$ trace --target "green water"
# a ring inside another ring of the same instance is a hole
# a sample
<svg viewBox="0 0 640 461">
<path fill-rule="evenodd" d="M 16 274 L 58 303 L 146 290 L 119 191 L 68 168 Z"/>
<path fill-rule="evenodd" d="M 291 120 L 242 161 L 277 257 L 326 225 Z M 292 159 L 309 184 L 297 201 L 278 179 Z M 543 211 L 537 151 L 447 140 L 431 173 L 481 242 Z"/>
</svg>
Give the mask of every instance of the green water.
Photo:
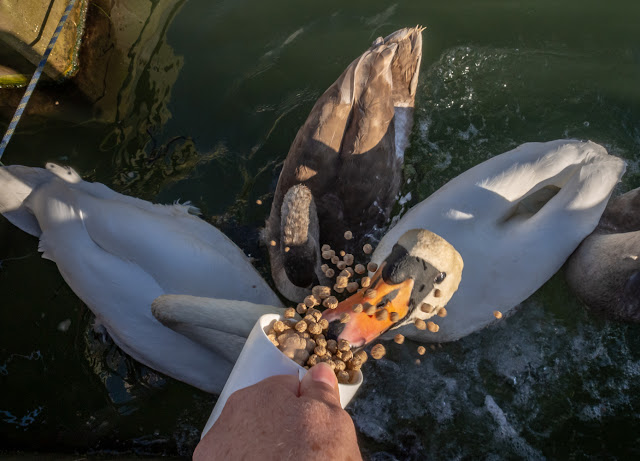
<svg viewBox="0 0 640 461">
<path fill-rule="evenodd" d="M 303 2 L 191 0 L 181 3 L 166 28 L 166 38 L 154 49 L 151 64 L 129 70 L 139 77 L 126 96 L 118 98 L 117 120 L 109 124 L 92 117 L 92 108 L 70 94 L 68 87 L 45 89 L 59 101 L 58 110 L 23 120 L 2 161 L 41 167 L 46 160 L 70 164 L 90 180 L 98 180 L 119 191 L 162 202 L 188 199 L 256 260 L 257 268 L 268 278 L 266 252 L 256 241 L 267 214 L 280 167 L 296 132 L 319 95 L 377 37 L 409 25 L 427 25 L 412 145 L 407 154 L 403 195 L 411 193 L 409 204 L 417 203 L 453 177 L 477 163 L 525 142 L 571 137 L 591 139 L 629 162 L 619 192 L 640 186 L 640 4 L 636 1 L 528 1 L 496 0 Z M 369 365 L 366 383 L 350 407 L 366 459 L 628 459 L 640 455 L 640 327 L 610 323 L 587 313 L 567 289 L 561 272 L 524 304 L 514 316 L 489 329 L 429 352 L 416 367 L 415 345 L 389 346 L 389 358 Z M 215 398 L 140 366 L 93 332 L 91 312 L 72 294 L 51 262 L 39 259 L 36 240 L 0 219 L 0 450 L 190 455 Z M 57 329 L 66 319 L 71 322 L 66 333 Z M 0 131 L 9 123 L 0 119 Z"/>
</svg>

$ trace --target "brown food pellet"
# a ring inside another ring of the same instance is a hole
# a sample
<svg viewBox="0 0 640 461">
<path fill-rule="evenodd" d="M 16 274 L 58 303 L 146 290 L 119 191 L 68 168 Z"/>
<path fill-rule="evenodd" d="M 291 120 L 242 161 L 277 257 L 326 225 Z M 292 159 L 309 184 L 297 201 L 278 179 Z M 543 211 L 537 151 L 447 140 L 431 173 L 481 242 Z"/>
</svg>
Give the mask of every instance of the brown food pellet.
<svg viewBox="0 0 640 461">
<path fill-rule="evenodd" d="M 340 322 L 343 323 L 348 323 L 350 320 L 351 319 L 349 314 L 347 313 L 343 313 L 342 315 L 341 313 Z"/>
<path fill-rule="evenodd" d="M 278 342 L 275 334 L 271 334 L 267 335 L 268 339 L 276 346 L 279 346 L 279 342 Z"/>
<path fill-rule="evenodd" d="M 263 202 L 261 201 L 263 200 L 257 199 L 256 202 L 257 205 L 262 205 Z"/>
<path fill-rule="evenodd" d="M 417 349 L 418 354 L 420 355 L 424 355 L 426 352 L 426 351 L 425 347 L 421 346 L 420 345 Z"/>
<path fill-rule="evenodd" d="M 398 344 L 403 344 L 405 339 L 405 337 L 401 334 L 396 334 L 394 338 L 394 342 L 395 342 Z"/>
<path fill-rule="evenodd" d="M 346 269 L 345 269 L 341 271 L 338 276 L 341 276 L 349 278 L 352 274 Z"/>
<path fill-rule="evenodd" d="M 331 259 L 331 256 L 330 252 L 326 251 L 324 251 L 321 256 L 322 256 L 323 259 L 327 260 Z"/>
<path fill-rule="evenodd" d="M 372 288 L 371 289 L 367 289 L 364 294 L 364 297 L 370 299 L 375 298 L 377 294 L 377 290 Z"/>
<path fill-rule="evenodd" d="M 339 294 L 343 293 L 345 290 L 345 288 L 334 286 L 334 291 Z"/>
<path fill-rule="evenodd" d="M 354 313 L 359 313 L 363 311 L 363 305 L 359 303 L 357 304 L 355 304 L 352 309 Z"/>
<path fill-rule="evenodd" d="M 316 344 L 319 346 L 321 346 L 327 348 L 328 342 L 322 335 L 318 335 L 315 339 Z"/>
<path fill-rule="evenodd" d="M 324 286 L 314 286 L 312 289 L 312 295 L 317 299 L 323 300 L 324 299 L 330 296 L 331 292 L 331 291 L 330 287 Z"/>
<path fill-rule="evenodd" d="M 335 287 L 342 288 L 346 288 L 349 282 L 348 283 L 348 278 L 344 276 L 339 276 L 336 278 L 336 282 Z"/>
<path fill-rule="evenodd" d="M 348 267 L 345 270 L 348 272 L 350 277 L 353 277 L 355 273 L 353 269 L 354 268 Z"/>
<path fill-rule="evenodd" d="M 318 323 L 312 323 L 308 325 L 308 329 L 310 333 L 316 335 L 316 334 L 320 334 L 322 331 L 322 329 Z"/>
<path fill-rule="evenodd" d="M 360 359 L 354 358 L 352 358 L 352 359 L 345 362 L 348 370 L 359 370 L 361 367 L 363 363 Z"/>
<path fill-rule="evenodd" d="M 494 318 L 500 319 L 502 318 L 502 314 L 501 312 L 496 310 L 496 311 L 493 312 L 493 315 L 496 317 Z"/>
<path fill-rule="evenodd" d="M 437 312 L 437 314 L 438 316 L 443 318 L 446 317 L 447 313 L 447 312 L 446 308 L 442 307 L 441 306 Z"/>
<path fill-rule="evenodd" d="M 427 325 L 424 320 L 420 319 L 421 318 L 417 318 L 414 320 L 414 324 L 417 329 L 421 330 L 425 330 L 427 327 Z"/>
<path fill-rule="evenodd" d="M 435 289 L 434 292 L 434 297 L 441 297 L 442 293 L 440 289 Z"/>
<path fill-rule="evenodd" d="M 398 322 L 400 317 L 398 313 L 396 312 L 391 312 L 390 315 L 390 320 L 395 323 L 396 322 Z"/>
<path fill-rule="evenodd" d="M 298 321 L 295 326 L 295 330 L 301 333 L 305 332 L 306 331 L 308 327 L 307 323 L 304 320 Z"/>
<path fill-rule="evenodd" d="M 312 295 L 308 295 L 310 296 L 305 297 L 304 302 L 305 305 L 309 308 L 311 308 L 319 304 L 318 300 Z"/>
<path fill-rule="evenodd" d="M 325 319 L 321 318 L 318 322 L 318 323 L 321 327 L 323 330 L 327 330 L 329 326 L 329 323 L 327 319 Z"/>
<path fill-rule="evenodd" d="M 348 340 L 340 339 L 338 342 L 338 349 L 341 351 L 345 352 L 350 350 L 351 348 L 351 346 Z"/>
<path fill-rule="evenodd" d="M 352 354 L 354 358 L 358 358 L 362 363 L 365 363 L 367 361 L 368 357 L 367 353 L 363 350 L 361 349 Z"/>
<path fill-rule="evenodd" d="M 365 244 L 363 247 L 363 252 L 366 254 L 370 254 L 373 250 L 372 246 L 369 244 Z"/>
<path fill-rule="evenodd" d="M 427 303 L 423 303 L 420 307 L 421 311 L 426 313 L 430 314 L 434 311 L 435 307 Z"/>
<path fill-rule="evenodd" d="M 347 230 L 344 234 L 344 238 L 347 240 L 351 240 L 353 236 L 352 232 Z"/>
<path fill-rule="evenodd" d="M 369 262 L 367 266 L 367 270 L 371 272 L 375 272 L 378 268 L 378 266 L 376 263 L 370 262 Z"/>
<path fill-rule="evenodd" d="M 336 353 L 336 354 L 341 353 L 341 356 L 342 360 L 346 362 L 351 360 L 354 356 L 353 352 L 351 350 L 343 351 L 338 350 Z"/>
<path fill-rule="evenodd" d="M 361 274 L 365 273 L 366 269 L 364 265 L 360 264 L 357 264 L 354 269 L 356 274 Z"/>
<path fill-rule="evenodd" d="M 321 267 L 321 269 L 323 273 L 326 272 L 329 268 L 330 267 L 326 264 L 322 264 Z"/>
<path fill-rule="evenodd" d="M 331 257 L 337 256 L 336 255 L 336 254 L 335 250 L 331 249 L 332 250 L 329 250 L 330 255 L 331 253 Z"/>
<path fill-rule="evenodd" d="M 371 283 L 371 281 L 370 277 L 366 276 L 361 279 L 361 283 L 360 281 L 362 287 L 365 288 L 369 287 Z"/>
<path fill-rule="evenodd" d="M 315 348 L 317 345 L 317 344 L 313 339 L 309 338 L 307 338 L 306 341 L 306 345 L 305 347 L 307 351 L 311 353 Z"/>
<path fill-rule="evenodd" d="M 340 256 L 343 257 L 347 254 L 346 253 L 344 250 L 341 250 L 339 253 Z"/>
<path fill-rule="evenodd" d="M 294 308 L 290 307 L 290 308 L 285 309 L 284 316 L 286 318 L 291 318 L 295 317 L 296 312 Z"/>
<path fill-rule="evenodd" d="M 346 365 L 344 361 L 337 359 L 339 360 L 334 360 L 336 370 L 338 371 L 342 371 L 346 369 Z"/>
<path fill-rule="evenodd" d="M 338 349 L 337 346 L 337 341 L 332 339 L 328 339 L 330 340 L 326 340 L 327 345 L 326 346 L 329 351 L 333 354 L 335 354 Z"/>
<path fill-rule="evenodd" d="M 335 274 L 334 270 L 330 268 L 325 272 L 326 277 L 328 278 L 332 278 Z"/>
<path fill-rule="evenodd" d="M 326 244 L 324 244 L 323 246 L 322 244 L 321 251 L 323 252 L 328 251 L 332 250 L 331 249 L 330 245 Z"/>
<path fill-rule="evenodd" d="M 337 268 L 340 270 L 344 270 L 347 266 L 346 262 L 342 261 L 338 261 L 336 264 Z"/>
<path fill-rule="evenodd" d="M 307 307 L 304 303 L 299 303 L 296 308 L 296 310 L 298 313 L 298 314 L 302 315 L 306 314 L 308 308 Z"/>
<path fill-rule="evenodd" d="M 280 333 L 282 333 L 285 329 L 285 325 L 283 321 L 278 320 L 274 323 L 273 327 L 274 331 L 279 334 Z"/>
<path fill-rule="evenodd" d="M 331 261 L 334 265 L 338 264 L 339 261 L 340 263 L 340 258 L 337 256 L 333 256 L 331 257 Z"/>
<path fill-rule="evenodd" d="M 428 323 L 427 321 L 427 327 L 430 332 L 438 332 L 439 330 L 439 326 L 433 322 L 429 321 Z"/>
<path fill-rule="evenodd" d="M 326 350 L 325 346 L 323 346 L 319 345 L 315 347 L 314 352 L 318 357 L 322 357 L 326 354 Z"/>
<path fill-rule="evenodd" d="M 388 316 L 388 311 L 385 309 L 381 309 L 377 311 L 375 315 L 377 320 L 381 321 L 386 320 L 387 320 Z"/>
<path fill-rule="evenodd" d="M 354 256 L 351 254 L 346 254 L 343 259 L 347 266 L 351 266 L 354 262 Z"/>
<path fill-rule="evenodd" d="M 334 296 L 328 296 L 323 302 L 323 306 L 329 309 L 335 309 L 338 305 L 338 301 L 336 297 Z"/>
<path fill-rule="evenodd" d="M 286 246 L 284 249 L 285 252 L 289 252 L 290 251 L 290 247 Z"/>
<path fill-rule="evenodd" d="M 351 282 L 349 283 L 348 283 L 346 288 L 349 293 L 353 293 L 357 291 L 359 287 L 359 286 L 358 282 Z"/>
<path fill-rule="evenodd" d="M 275 247 L 277 244 L 275 240 L 271 240 L 270 243 L 271 246 Z"/>
<path fill-rule="evenodd" d="M 367 315 L 373 315 L 375 314 L 377 310 L 376 306 L 372 305 L 368 303 L 365 303 L 363 307 L 364 310 Z"/>
<path fill-rule="evenodd" d="M 343 384 L 348 384 L 350 381 L 350 377 L 349 373 L 343 370 L 337 372 L 337 375 L 338 383 Z"/>
<path fill-rule="evenodd" d="M 371 352 L 371 356 L 375 359 L 380 359 L 386 354 L 386 350 L 384 346 L 381 344 L 377 344 L 372 347 Z"/>
<path fill-rule="evenodd" d="M 317 364 L 317 362 L 318 356 L 315 354 L 311 354 L 308 360 L 307 359 L 307 363 L 309 366 L 313 366 Z"/>
</svg>

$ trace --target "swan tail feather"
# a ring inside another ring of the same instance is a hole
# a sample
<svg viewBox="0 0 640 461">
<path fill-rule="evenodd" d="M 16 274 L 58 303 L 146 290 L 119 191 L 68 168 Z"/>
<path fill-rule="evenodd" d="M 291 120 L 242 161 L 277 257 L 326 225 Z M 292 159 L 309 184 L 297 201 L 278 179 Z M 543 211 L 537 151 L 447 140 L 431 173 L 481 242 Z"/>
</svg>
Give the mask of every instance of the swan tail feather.
<svg viewBox="0 0 640 461">
<path fill-rule="evenodd" d="M 40 236 L 42 232 L 36 218 L 30 211 L 27 203 L 25 202 L 34 189 L 50 181 L 54 176 L 53 172 L 40 168 L 28 167 L 17 165 L 0 167 L 0 213 L 13 224 L 22 230 L 36 237 Z"/>
</svg>

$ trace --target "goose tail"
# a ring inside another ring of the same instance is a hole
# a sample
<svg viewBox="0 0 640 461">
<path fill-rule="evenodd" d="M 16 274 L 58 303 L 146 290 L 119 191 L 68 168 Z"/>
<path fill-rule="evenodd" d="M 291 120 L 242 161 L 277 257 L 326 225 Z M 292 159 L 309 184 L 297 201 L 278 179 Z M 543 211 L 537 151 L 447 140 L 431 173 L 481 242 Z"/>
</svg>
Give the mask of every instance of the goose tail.
<svg viewBox="0 0 640 461">
<path fill-rule="evenodd" d="M 42 233 L 37 220 L 31 212 L 25 202 L 34 189 L 51 180 L 54 175 L 52 172 L 42 168 L 28 167 L 17 165 L 0 167 L 0 213 L 13 224 L 22 230 L 34 236 L 39 237 Z"/>
</svg>

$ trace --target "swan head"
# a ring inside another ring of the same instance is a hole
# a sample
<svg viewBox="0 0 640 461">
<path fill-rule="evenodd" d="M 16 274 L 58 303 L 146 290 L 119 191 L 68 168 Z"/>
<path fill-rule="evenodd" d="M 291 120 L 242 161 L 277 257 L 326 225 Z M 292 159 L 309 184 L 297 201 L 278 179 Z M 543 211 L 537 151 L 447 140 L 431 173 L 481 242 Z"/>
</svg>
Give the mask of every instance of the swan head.
<svg viewBox="0 0 640 461">
<path fill-rule="evenodd" d="M 462 276 L 463 264 L 462 258 L 455 248 L 443 238 L 427 230 L 417 229 L 406 232 L 398 241 L 389 255 L 385 258 L 372 278 L 371 286 L 358 292 L 340 303 L 335 310 L 325 311 L 323 316 L 330 322 L 329 335 L 336 339 L 346 339 L 353 347 L 360 347 L 372 341 L 388 330 L 402 326 L 420 319 L 425 320 L 435 315 L 438 309 L 446 305 L 458 288 Z M 388 312 L 382 316 L 368 314 L 366 308 L 361 312 L 355 313 L 352 308 L 358 304 L 375 306 Z M 349 313 L 350 321 L 342 324 L 340 320 L 343 313 Z"/>
</svg>

